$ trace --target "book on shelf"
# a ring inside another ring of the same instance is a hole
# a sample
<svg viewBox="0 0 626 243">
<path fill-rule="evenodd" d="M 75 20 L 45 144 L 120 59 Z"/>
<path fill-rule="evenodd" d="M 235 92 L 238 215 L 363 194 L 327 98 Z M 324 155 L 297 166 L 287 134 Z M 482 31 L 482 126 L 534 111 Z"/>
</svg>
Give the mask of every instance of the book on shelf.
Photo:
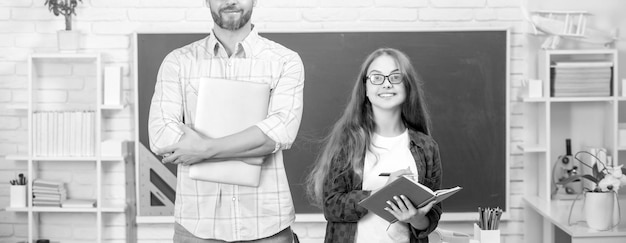
<svg viewBox="0 0 626 243">
<path fill-rule="evenodd" d="M 54 205 L 56 206 L 61 204 L 61 200 L 33 200 L 33 205 Z"/>
<path fill-rule="evenodd" d="M 55 188 L 62 187 L 64 183 L 60 181 L 47 180 L 41 179 L 35 179 L 33 182 L 33 187 L 37 186 L 46 187 L 51 187 Z"/>
<path fill-rule="evenodd" d="M 599 67 L 570 68 L 554 67 L 550 68 L 550 93 L 552 97 L 604 97 L 611 96 L 612 94 L 613 71 L 611 66 L 597 66 Z M 605 63 L 604 65 L 609 65 Z"/>
<path fill-rule="evenodd" d="M 32 200 L 34 202 L 32 203 L 41 202 L 54 202 L 59 203 L 66 199 L 66 197 L 65 195 L 54 198 L 43 198 L 34 196 Z"/>
<path fill-rule="evenodd" d="M 607 61 L 591 61 L 587 60 L 581 61 L 573 61 L 569 60 L 571 61 L 559 61 L 553 62 L 551 63 L 551 67 L 567 68 L 585 68 L 604 67 L 611 67 L 613 66 L 613 62 Z"/>
<path fill-rule="evenodd" d="M 49 187 L 33 186 L 33 193 L 46 194 L 60 194 L 60 193 L 65 191 L 65 188 L 63 187 Z"/>
<path fill-rule="evenodd" d="M 396 218 L 390 213 L 383 208 L 390 206 L 385 202 L 390 201 L 395 201 L 392 197 L 403 195 L 407 197 L 417 209 L 433 201 L 440 202 L 451 196 L 463 188 L 458 186 L 452 188 L 433 191 L 429 188 L 406 176 L 403 176 L 386 185 L 360 202 L 359 205 L 365 208 L 391 223 L 396 221 Z"/>
<path fill-rule="evenodd" d="M 35 111 L 33 115 L 33 149 L 35 156 L 93 156 L 95 153 L 95 128 L 95 112 L 90 110 L 85 111 Z"/>
<path fill-rule="evenodd" d="M 34 193 L 33 196 L 33 200 L 61 200 L 61 194 L 38 194 Z"/>
<path fill-rule="evenodd" d="M 50 201 L 54 201 L 57 203 L 59 203 L 67 197 L 67 192 L 64 186 L 64 183 L 60 181 L 47 180 L 39 179 L 35 179 L 32 184 L 32 191 L 33 203 L 37 203 Z"/>
<path fill-rule="evenodd" d="M 38 207 L 61 207 L 61 203 L 60 202 L 50 203 L 41 203 L 33 202 L 33 206 Z"/>
</svg>

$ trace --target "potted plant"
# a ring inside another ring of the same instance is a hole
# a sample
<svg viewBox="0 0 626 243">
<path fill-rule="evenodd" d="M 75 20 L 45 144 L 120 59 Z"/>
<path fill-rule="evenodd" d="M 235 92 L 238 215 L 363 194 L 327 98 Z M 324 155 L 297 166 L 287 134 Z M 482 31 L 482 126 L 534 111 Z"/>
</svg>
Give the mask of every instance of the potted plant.
<svg viewBox="0 0 626 243">
<path fill-rule="evenodd" d="M 584 179 L 590 181 L 593 188 L 584 188 L 584 212 L 587 223 L 590 228 L 601 230 L 607 230 L 616 225 L 619 220 L 619 215 L 615 218 L 616 208 L 619 208 L 618 201 L 616 200 L 619 187 L 626 184 L 626 170 L 622 165 L 616 166 L 611 164 L 611 157 L 607 155 L 607 163 L 602 162 L 595 154 L 584 151 L 580 151 L 573 156 L 578 161 L 583 165 L 591 169 L 592 173 L 575 175 L 570 177 L 565 180 L 558 182 L 558 184 L 564 185 L 577 180 Z M 578 158 L 579 154 L 588 154 L 591 158 L 591 166 Z"/>
<path fill-rule="evenodd" d="M 45 4 L 52 13 L 56 16 L 63 15 L 65 19 L 65 30 L 60 30 L 57 32 L 58 42 L 58 46 L 60 51 L 74 51 L 78 49 L 79 43 L 79 38 L 80 34 L 78 31 L 72 30 L 72 15 L 76 15 L 75 9 L 78 5 L 78 1 L 82 3 L 82 0 L 46 0 Z"/>
</svg>

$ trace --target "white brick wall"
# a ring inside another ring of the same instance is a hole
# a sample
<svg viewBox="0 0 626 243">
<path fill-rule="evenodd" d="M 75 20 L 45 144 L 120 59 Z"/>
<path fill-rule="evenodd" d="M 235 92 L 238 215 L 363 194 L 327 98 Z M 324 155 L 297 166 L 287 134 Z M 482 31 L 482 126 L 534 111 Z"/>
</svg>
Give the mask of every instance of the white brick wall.
<svg viewBox="0 0 626 243">
<path fill-rule="evenodd" d="M 369 7 L 374 5 L 374 1 L 372 0 L 346 0 L 342 1 L 328 0 L 318 0 L 318 6 L 321 7 Z"/>
<path fill-rule="evenodd" d="M 428 7 L 429 5 L 429 1 L 427 0 L 397 0 L 393 1 L 385 0 L 375 0 L 375 6 L 380 7 L 396 7 L 407 8 Z"/>
<path fill-rule="evenodd" d="M 425 9 L 420 11 L 420 20 L 425 21 L 459 21 L 457 22 L 466 21 L 472 21 L 474 18 L 474 9 L 462 8 L 457 9 L 449 8 L 431 8 L 429 9 Z"/>
<path fill-rule="evenodd" d="M 338 22 L 348 21 L 352 22 L 357 20 L 359 16 L 359 13 L 349 8 L 313 8 L 302 11 L 302 16 L 305 21 L 316 22 L 323 22 L 327 21 Z"/>
<path fill-rule="evenodd" d="M 305 8 L 316 7 L 318 1 L 314 0 L 294 0 L 290 1 L 278 0 L 264 0 L 262 1 L 257 1 L 257 7 L 262 8 Z"/>
<path fill-rule="evenodd" d="M 433 7 L 442 8 L 474 8 L 485 7 L 486 5 L 487 0 L 430 0 L 431 4 Z"/>
<path fill-rule="evenodd" d="M 370 8 L 364 9 L 360 11 L 360 20 L 367 21 L 390 21 L 407 22 L 414 21 L 418 19 L 418 12 L 416 9 L 406 8 L 393 8 L 388 7 L 384 8 Z"/>
<path fill-rule="evenodd" d="M 512 101 L 520 88 L 519 81 L 526 76 L 527 64 L 527 42 L 523 32 L 518 0 L 259 0 L 252 19 L 261 30 L 323 30 L 342 29 L 367 30 L 373 28 L 380 30 L 400 30 L 442 28 L 481 28 L 488 27 L 511 28 L 511 61 Z M 102 52 L 104 64 L 124 65 L 123 85 L 125 100 L 132 100 L 130 69 L 133 60 L 132 33 L 136 31 L 190 31 L 194 32 L 209 31 L 212 25 L 209 11 L 204 6 L 203 0 L 83 0 L 74 19 L 74 28 L 82 32 L 81 47 L 85 51 Z M 64 27 L 63 17 L 56 17 L 47 11 L 41 0 L 1 0 L 0 5 L 0 115 L 0 156 L 26 151 L 26 122 L 23 112 L 7 109 L 10 104 L 27 102 L 28 98 L 26 91 L 27 74 L 26 59 L 30 53 L 56 51 L 56 32 Z M 95 234 L 90 227 L 83 227 L 82 223 L 88 225 L 93 221 L 88 214 L 73 215 L 63 214 L 50 214 L 42 217 L 42 236 L 57 236 L 78 241 L 92 239 Z M 504 224 L 503 233 L 505 243 L 522 242 L 523 206 L 521 200 L 524 184 L 522 180 L 523 156 L 513 155 L 511 168 L 512 220 Z M 70 93 L 55 89 L 56 85 L 79 85 L 73 80 L 63 80 L 63 76 L 83 69 L 73 70 L 63 64 L 43 67 L 40 71 L 52 75 L 36 94 L 49 102 L 66 102 Z M 45 167 L 46 172 L 42 172 L 51 179 L 58 178 L 76 182 L 73 194 L 90 195 L 93 191 L 90 182 L 93 168 L 84 168 L 73 163 L 58 167 Z M 27 234 L 26 214 L 0 211 L 0 242 L 13 242 L 24 239 Z M 103 137 L 133 138 L 132 110 L 127 109 L 121 112 L 107 115 L 102 124 L 104 128 Z M 117 165 L 106 165 L 103 191 L 104 197 L 123 202 L 125 194 L 119 188 L 124 178 L 124 167 Z M 171 224 L 142 224 L 137 229 L 139 242 L 171 242 L 173 228 Z M 124 242 L 125 236 L 123 214 L 105 214 L 105 238 L 113 242 Z M 322 242 L 325 223 L 297 223 L 293 226 L 303 242 Z M 515 101 L 512 105 L 512 144 L 520 144 L 523 140 L 523 111 Z M 0 158 L 0 178 L 11 177 L 26 170 L 23 164 Z M 443 222 L 441 227 L 471 233 L 471 224 Z M 8 188 L 5 183 L 0 183 L 0 209 L 8 205 Z M 54 226 L 68 216 L 80 224 Z"/>
<path fill-rule="evenodd" d="M 6 20 L 10 19 L 10 10 L 8 9 L 0 9 L 0 20 Z"/>
<path fill-rule="evenodd" d="M 132 9 L 128 10 L 128 16 L 131 21 L 146 22 L 174 22 L 183 21 L 185 17 L 185 9 L 178 9 L 174 8 L 170 9 L 165 8 L 153 9 L 142 8 L 140 9 Z"/>
</svg>

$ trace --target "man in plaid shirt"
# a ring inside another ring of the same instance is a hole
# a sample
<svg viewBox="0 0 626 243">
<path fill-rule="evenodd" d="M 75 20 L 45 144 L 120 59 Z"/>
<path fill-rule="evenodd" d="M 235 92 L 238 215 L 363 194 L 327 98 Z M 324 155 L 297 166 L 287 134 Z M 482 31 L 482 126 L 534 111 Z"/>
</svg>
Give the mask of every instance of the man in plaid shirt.
<svg viewBox="0 0 626 243">
<path fill-rule="evenodd" d="M 165 156 L 162 162 L 178 164 L 177 185 L 175 207 L 175 242 L 228 242 L 232 241 L 269 242 L 293 242 L 293 234 L 289 226 L 295 221 L 295 212 L 283 163 L 282 150 L 290 148 L 295 139 L 301 121 L 303 106 L 304 68 L 299 55 L 281 45 L 260 36 L 249 20 L 257 0 L 205 0 L 209 7 L 215 24 L 211 33 L 205 38 L 173 51 L 166 56 L 159 70 L 149 114 L 149 133 L 151 148 L 156 154 Z M 207 138 L 193 130 L 199 82 L 209 82 L 213 79 L 224 79 L 267 84 L 271 87 L 267 118 L 238 133 L 220 138 Z M 206 160 L 226 160 L 234 158 L 246 158 L 250 161 L 263 159 L 260 183 L 259 187 L 249 187 L 195 180 L 188 177 L 189 165 Z"/>
</svg>

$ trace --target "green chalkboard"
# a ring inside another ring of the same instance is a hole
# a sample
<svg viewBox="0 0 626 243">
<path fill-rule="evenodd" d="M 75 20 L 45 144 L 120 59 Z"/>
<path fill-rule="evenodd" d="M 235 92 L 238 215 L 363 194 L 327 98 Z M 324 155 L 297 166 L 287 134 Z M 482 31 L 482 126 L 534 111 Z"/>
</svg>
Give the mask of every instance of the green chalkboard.
<svg viewBox="0 0 626 243">
<path fill-rule="evenodd" d="M 475 212 L 478 206 L 508 208 L 506 204 L 508 195 L 506 172 L 508 157 L 508 102 L 507 98 L 508 76 L 508 31 L 504 30 L 458 31 L 366 32 L 264 33 L 260 34 L 299 53 L 304 63 L 306 73 L 303 120 L 294 147 L 284 152 L 285 164 L 297 213 L 318 213 L 322 211 L 310 205 L 304 194 L 303 185 L 304 178 L 311 168 L 319 151 L 321 139 L 326 135 L 344 108 L 361 63 L 369 53 L 380 47 L 393 47 L 407 53 L 425 82 L 425 91 L 433 122 L 433 136 L 439 144 L 443 166 L 443 187 L 459 185 L 465 188 L 443 204 L 445 212 Z M 148 144 L 146 121 L 157 72 L 163 58 L 172 50 L 203 38 L 207 34 L 157 34 L 137 34 L 137 77 L 139 136 L 140 144 Z M 138 178 L 139 183 L 149 183 L 149 178 Z M 143 202 L 150 207 L 164 207 L 148 202 Z M 171 168 L 170 172 L 175 174 L 175 168 Z"/>
</svg>

